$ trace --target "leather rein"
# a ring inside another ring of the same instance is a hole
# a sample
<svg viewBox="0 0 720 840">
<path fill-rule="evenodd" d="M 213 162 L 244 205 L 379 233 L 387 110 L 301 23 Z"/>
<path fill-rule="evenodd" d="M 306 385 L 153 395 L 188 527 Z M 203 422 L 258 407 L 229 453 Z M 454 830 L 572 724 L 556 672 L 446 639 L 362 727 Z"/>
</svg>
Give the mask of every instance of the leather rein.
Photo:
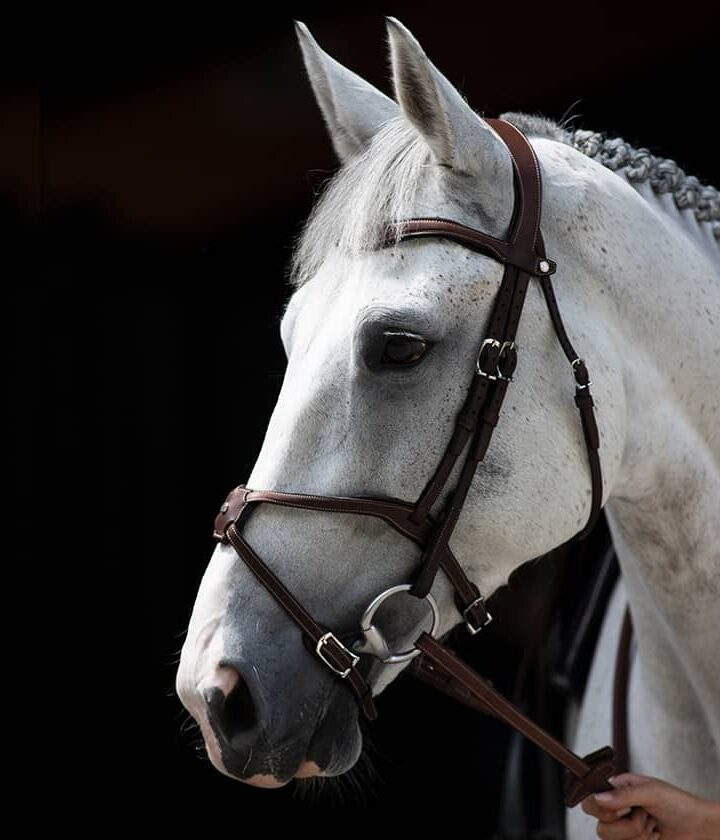
<svg viewBox="0 0 720 840">
<path fill-rule="evenodd" d="M 590 471 L 592 499 L 588 522 L 575 539 L 583 539 L 592 529 L 602 506 L 602 478 L 599 454 L 599 440 L 587 367 L 572 346 L 562 321 L 550 279 L 557 265 L 547 257 L 540 229 L 542 196 L 540 168 L 532 146 L 519 130 L 505 120 L 487 120 L 509 149 L 514 171 L 515 205 L 508 238 L 504 241 L 450 220 L 430 218 L 410 219 L 389 225 L 384 246 L 423 236 L 447 238 L 504 264 L 504 274 L 478 351 L 473 377 L 443 457 L 415 504 L 387 498 L 324 496 L 250 489 L 241 484 L 229 493 L 215 521 L 214 539 L 230 545 L 289 617 L 298 625 L 310 650 L 354 693 L 367 720 L 378 717 L 371 689 L 358 667 L 361 654 L 370 654 L 384 662 L 403 662 L 414 658 L 413 673 L 447 694 L 485 713 L 493 714 L 518 730 L 565 767 L 565 803 L 570 807 L 591 793 L 610 789 L 609 777 L 620 771 L 613 750 L 608 746 L 581 758 L 522 714 L 490 684 L 432 636 L 440 618 L 430 591 L 440 568 L 453 586 L 456 605 L 471 635 L 477 633 L 492 620 L 480 591 L 464 572 L 449 545 L 477 468 L 484 459 L 517 363 L 516 335 L 531 276 L 539 280 L 556 335 L 572 369 Z M 243 524 L 258 503 L 333 513 L 349 513 L 379 518 L 422 549 L 422 558 L 415 581 L 383 591 L 368 607 L 361 622 L 363 641 L 348 648 L 330 628 L 319 624 L 267 566 L 242 536 Z M 381 603 L 401 590 L 427 601 L 433 612 L 433 630 L 418 637 L 413 650 L 394 654 L 371 618 Z M 464 459 L 456 483 L 438 515 L 431 512 L 464 452 Z"/>
</svg>

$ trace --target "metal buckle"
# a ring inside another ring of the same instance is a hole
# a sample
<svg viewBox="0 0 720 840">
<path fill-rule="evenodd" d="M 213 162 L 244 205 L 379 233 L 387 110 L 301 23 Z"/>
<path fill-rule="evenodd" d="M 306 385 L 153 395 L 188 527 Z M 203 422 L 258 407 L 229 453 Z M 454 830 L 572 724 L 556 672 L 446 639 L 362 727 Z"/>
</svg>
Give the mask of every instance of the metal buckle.
<svg viewBox="0 0 720 840">
<path fill-rule="evenodd" d="M 485 606 L 484 599 L 481 595 L 465 609 L 462 614 L 465 621 L 465 625 L 472 636 L 476 635 L 479 632 L 492 621 L 492 616 Z M 479 604 L 482 604 L 486 612 L 486 619 L 480 626 L 476 627 L 472 624 L 468 616 L 469 611 Z"/>
<path fill-rule="evenodd" d="M 345 679 L 359 661 L 359 657 L 343 645 L 332 632 L 328 632 L 319 638 L 316 647 L 316 652 L 319 658 L 336 674 L 341 678 Z M 343 670 L 336 667 L 332 664 L 323 652 L 324 647 L 332 640 L 351 660 L 351 665 Z"/>
<path fill-rule="evenodd" d="M 496 380 L 498 375 L 489 374 L 482 370 L 480 364 L 480 360 L 483 352 L 486 347 L 487 346 L 496 348 L 501 351 L 502 347 L 501 342 L 493 338 L 486 338 L 482 343 L 476 361 L 476 368 L 477 374 L 486 377 L 491 380 Z M 496 365 L 496 374 L 497 372 L 497 363 Z"/>
<path fill-rule="evenodd" d="M 580 390 L 587 389 L 593 384 L 588 375 L 588 382 L 584 384 L 577 383 L 577 379 L 575 379 L 575 384 L 577 389 Z M 576 365 L 583 362 L 582 358 L 579 357 L 572 361 L 571 365 L 573 372 L 574 377 Z"/>
<path fill-rule="evenodd" d="M 388 664 L 395 664 L 409 661 L 417 656 L 422 652 L 417 648 L 393 653 L 381 631 L 374 625 L 372 621 L 376 612 L 382 603 L 389 598 L 401 592 L 408 592 L 413 586 L 409 584 L 401 584 L 389 588 L 376 597 L 365 610 L 361 619 L 362 640 L 353 646 L 355 651 L 374 656 L 382 662 Z M 432 612 L 432 625 L 428 633 L 434 637 L 440 623 L 440 614 L 436 601 L 429 593 L 424 597 Z"/>
</svg>

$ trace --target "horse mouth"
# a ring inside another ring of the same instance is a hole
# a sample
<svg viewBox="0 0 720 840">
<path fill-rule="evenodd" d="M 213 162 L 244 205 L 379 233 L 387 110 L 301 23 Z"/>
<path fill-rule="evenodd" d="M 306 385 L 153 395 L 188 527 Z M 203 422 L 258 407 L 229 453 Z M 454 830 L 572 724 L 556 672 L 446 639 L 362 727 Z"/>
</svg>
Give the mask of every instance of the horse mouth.
<svg viewBox="0 0 720 840">
<path fill-rule="evenodd" d="M 329 767 L 323 767 L 317 761 L 306 757 L 312 751 L 309 746 L 279 748 L 270 753 L 265 753 L 262 757 L 256 756 L 254 748 L 249 748 L 245 751 L 237 751 L 231 745 L 214 738 L 205 738 L 206 749 L 211 762 L 219 771 L 235 780 L 251 786 L 272 789 L 284 787 L 294 780 L 301 780 L 338 775 L 349 769 L 354 760 L 345 766 L 336 761 Z"/>
<path fill-rule="evenodd" d="M 208 707 L 200 717 L 199 723 L 208 756 L 214 767 L 225 775 L 249 785 L 264 788 L 280 788 L 296 779 L 300 780 L 339 775 L 352 768 L 361 753 L 362 741 L 353 699 L 349 692 L 346 699 L 343 692 L 333 692 L 334 696 L 312 728 L 273 736 L 272 730 L 256 732 L 252 742 L 244 742 L 228 736 Z"/>
</svg>

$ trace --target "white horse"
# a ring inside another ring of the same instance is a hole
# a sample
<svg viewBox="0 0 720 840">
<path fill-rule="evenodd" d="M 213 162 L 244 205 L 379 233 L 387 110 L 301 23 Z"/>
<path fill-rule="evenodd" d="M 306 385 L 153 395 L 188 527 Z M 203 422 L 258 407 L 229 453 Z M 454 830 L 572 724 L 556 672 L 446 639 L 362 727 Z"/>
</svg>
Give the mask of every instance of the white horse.
<svg viewBox="0 0 720 840">
<path fill-rule="evenodd" d="M 591 370 L 601 442 L 605 506 L 622 571 L 600 638 L 585 697 L 572 728 L 572 747 L 582 755 L 611 741 L 611 676 L 622 612 L 629 601 L 636 632 L 629 696 L 630 761 L 632 770 L 657 775 L 701 795 L 720 799 L 720 261 L 717 193 L 646 153 L 583 131 L 572 135 L 545 119 L 508 115 L 530 138 L 540 161 L 544 188 L 542 225 L 548 255 L 558 262 L 555 287 L 569 335 Z M 342 167 L 314 210 L 295 256 L 293 275 L 296 288 L 280 326 L 289 366 L 249 487 L 337 495 L 382 495 L 415 500 L 438 463 L 469 383 L 478 342 L 503 270 L 497 262 L 437 237 L 376 250 L 377 235 L 390 220 L 421 216 L 446 217 L 502 237 L 508 228 L 513 201 L 511 162 L 505 145 L 432 63 L 402 24 L 388 20 L 396 103 L 325 54 L 302 25 L 297 28 L 310 79 Z M 219 770 L 256 785 L 277 786 L 297 777 L 340 774 L 353 765 L 362 749 L 356 705 L 350 691 L 303 648 L 300 633 L 229 547 L 217 547 L 199 590 L 177 679 L 178 694 L 202 727 L 210 757 Z M 572 382 L 538 286 L 531 284 L 518 336 L 519 362 L 490 450 L 475 480 L 452 540 L 452 550 L 484 594 L 501 587 L 519 565 L 569 540 L 586 522 L 590 504 L 589 474 Z M 415 546 L 375 519 L 261 505 L 242 531 L 247 540 L 319 622 L 352 629 L 369 600 L 389 586 L 411 580 L 419 560 Z M 461 621 L 442 573 L 433 587 L 445 632 Z M 376 694 L 386 687 L 401 668 L 376 663 L 368 675 Z M 594 837 L 593 822 L 576 808 L 570 815 L 570 837 Z"/>
</svg>

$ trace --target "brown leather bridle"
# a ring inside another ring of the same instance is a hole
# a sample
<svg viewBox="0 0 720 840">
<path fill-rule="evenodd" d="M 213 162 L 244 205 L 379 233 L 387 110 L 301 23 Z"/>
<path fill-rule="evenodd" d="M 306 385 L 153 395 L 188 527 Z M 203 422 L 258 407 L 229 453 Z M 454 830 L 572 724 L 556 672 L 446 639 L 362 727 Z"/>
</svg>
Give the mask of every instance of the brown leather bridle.
<svg viewBox="0 0 720 840">
<path fill-rule="evenodd" d="M 454 587 L 456 604 L 470 633 L 477 633 L 492 620 L 478 587 L 468 578 L 448 545 L 479 464 L 484 458 L 517 362 L 516 335 L 530 278 L 538 278 L 558 340 L 571 366 L 590 469 L 592 499 L 588 521 L 576 539 L 583 539 L 592 529 L 602 506 L 602 482 L 598 434 L 587 366 L 574 350 L 563 325 L 551 282 L 556 265 L 546 255 L 540 228 L 542 195 L 540 168 L 532 146 L 518 129 L 502 119 L 487 120 L 509 149 L 514 171 L 515 205 L 508 238 L 504 241 L 451 220 L 423 217 L 389 224 L 385 244 L 426 236 L 447 238 L 503 263 L 504 273 L 475 363 L 475 371 L 464 403 L 457 416 L 453 433 L 439 465 L 415 503 L 386 498 L 324 496 L 249 489 L 242 484 L 229 493 L 215 521 L 214 539 L 230 545 L 295 623 L 322 662 L 355 693 L 366 719 L 378 717 L 371 690 L 357 666 L 360 658 L 328 628 L 318 624 L 242 537 L 242 525 L 256 505 L 261 503 L 332 513 L 349 513 L 379 518 L 423 549 L 422 559 L 415 582 L 385 591 L 372 602 L 363 621 L 364 643 L 354 646 L 355 651 L 372 654 L 384 662 L 404 661 L 421 654 L 413 664 L 415 674 L 473 707 L 495 715 L 522 732 L 566 767 L 565 802 L 572 806 L 590 793 L 611 788 L 607 778 L 619 771 L 609 746 L 581 758 L 532 722 L 432 636 L 423 632 L 411 652 L 394 656 L 370 618 L 381 601 L 403 588 L 418 598 L 427 598 L 437 616 L 430 590 L 440 568 Z M 465 457 L 456 483 L 439 515 L 431 512 L 463 452 Z"/>
</svg>

